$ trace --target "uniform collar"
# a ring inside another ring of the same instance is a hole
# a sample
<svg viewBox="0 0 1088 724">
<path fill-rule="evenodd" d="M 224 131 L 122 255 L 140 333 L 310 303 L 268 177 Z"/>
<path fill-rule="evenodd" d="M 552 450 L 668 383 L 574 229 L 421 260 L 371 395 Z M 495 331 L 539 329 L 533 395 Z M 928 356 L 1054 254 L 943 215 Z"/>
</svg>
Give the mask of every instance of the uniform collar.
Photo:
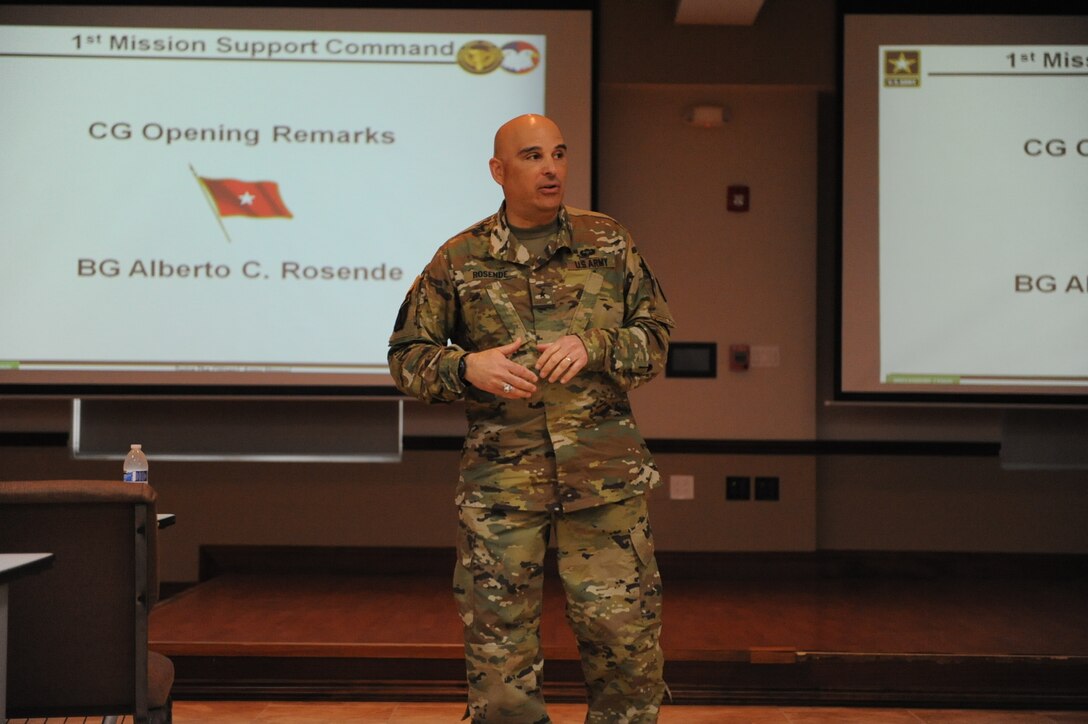
<svg viewBox="0 0 1088 724">
<path fill-rule="evenodd" d="M 534 261 L 528 249 L 512 234 L 506 214 L 506 205 L 504 201 L 495 217 L 490 233 L 489 251 L 492 257 L 516 264 L 529 265 Z M 544 258 L 550 258 L 561 248 L 571 248 L 571 233 L 569 217 L 565 207 L 561 205 L 558 214 L 558 235 L 545 249 Z"/>
</svg>

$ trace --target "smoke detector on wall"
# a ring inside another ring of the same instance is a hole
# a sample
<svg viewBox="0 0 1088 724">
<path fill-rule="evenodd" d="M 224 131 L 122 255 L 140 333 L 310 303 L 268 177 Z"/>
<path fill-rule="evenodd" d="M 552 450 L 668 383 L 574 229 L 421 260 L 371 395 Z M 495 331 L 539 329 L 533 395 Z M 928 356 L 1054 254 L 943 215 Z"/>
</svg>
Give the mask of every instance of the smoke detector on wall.
<svg viewBox="0 0 1088 724">
<path fill-rule="evenodd" d="M 722 126 L 730 117 L 730 108 L 716 105 L 700 105 L 690 108 L 684 119 L 691 125 L 703 128 L 712 128 Z"/>
</svg>

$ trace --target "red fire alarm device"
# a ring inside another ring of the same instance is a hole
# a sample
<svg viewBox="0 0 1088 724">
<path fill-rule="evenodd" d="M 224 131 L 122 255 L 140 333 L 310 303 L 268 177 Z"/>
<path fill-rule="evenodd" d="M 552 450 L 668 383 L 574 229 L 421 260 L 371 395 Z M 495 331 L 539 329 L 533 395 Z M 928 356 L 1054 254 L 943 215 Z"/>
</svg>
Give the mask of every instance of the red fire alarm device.
<svg viewBox="0 0 1088 724">
<path fill-rule="evenodd" d="M 729 348 L 729 370 L 737 372 L 749 370 L 750 356 L 750 347 L 746 344 L 732 344 Z"/>
<path fill-rule="evenodd" d="M 744 185 L 730 185 L 727 190 L 727 210 L 731 212 L 748 212 L 750 207 L 750 190 L 748 186 Z"/>
</svg>

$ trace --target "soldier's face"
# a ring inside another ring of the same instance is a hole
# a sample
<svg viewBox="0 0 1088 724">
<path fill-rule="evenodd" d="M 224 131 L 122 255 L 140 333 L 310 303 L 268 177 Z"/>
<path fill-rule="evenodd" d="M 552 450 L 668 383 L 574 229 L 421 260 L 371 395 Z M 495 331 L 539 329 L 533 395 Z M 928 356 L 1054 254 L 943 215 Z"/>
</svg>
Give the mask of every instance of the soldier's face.
<svg viewBox="0 0 1088 724">
<path fill-rule="evenodd" d="M 517 119 L 500 132 L 496 157 L 491 160 L 492 175 L 503 188 L 510 223 L 516 226 L 529 227 L 543 225 L 554 219 L 563 200 L 567 170 L 567 149 L 561 133 L 557 126 L 546 118 L 536 116 Z"/>
</svg>

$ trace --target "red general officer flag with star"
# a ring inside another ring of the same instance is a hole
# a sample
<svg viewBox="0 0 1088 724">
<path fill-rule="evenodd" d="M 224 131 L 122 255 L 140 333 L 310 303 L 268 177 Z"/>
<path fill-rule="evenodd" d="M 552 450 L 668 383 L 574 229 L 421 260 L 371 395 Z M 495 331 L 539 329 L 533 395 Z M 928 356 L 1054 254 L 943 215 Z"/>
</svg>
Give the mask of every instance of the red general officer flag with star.
<svg viewBox="0 0 1088 724">
<path fill-rule="evenodd" d="M 232 216 L 245 216 L 257 218 L 293 217 L 280 196 L 277 182 L 259 181 L 254 182 L 231 179 L 214 179 L 198 177 L 214 202 L 221 217 Z"/>
</svg>

